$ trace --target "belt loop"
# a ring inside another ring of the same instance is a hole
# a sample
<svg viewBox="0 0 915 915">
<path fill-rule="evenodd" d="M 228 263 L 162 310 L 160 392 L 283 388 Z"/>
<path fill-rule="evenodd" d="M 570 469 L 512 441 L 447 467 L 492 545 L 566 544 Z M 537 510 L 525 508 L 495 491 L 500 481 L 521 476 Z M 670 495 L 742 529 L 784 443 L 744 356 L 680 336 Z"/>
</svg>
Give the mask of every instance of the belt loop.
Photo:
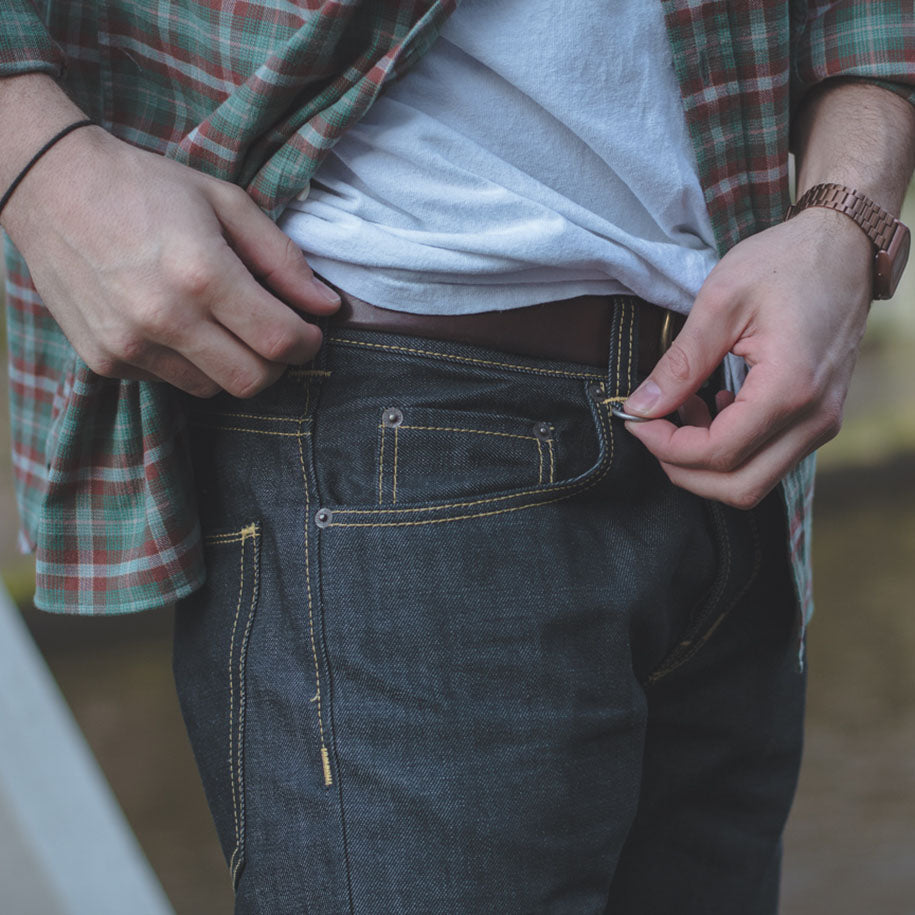
<svg viewBox="0 0 915 915">
<path fill-rule="evenodd" d="M 611 297 L 613 309 L 610 328 L 609 341 L 607 389 L 611 397 L 627 396 L 634 387 L 637 370 L 637 324 L 636 320 L 637 304 L 635 297 L 621 295 Z"/>
</svg>

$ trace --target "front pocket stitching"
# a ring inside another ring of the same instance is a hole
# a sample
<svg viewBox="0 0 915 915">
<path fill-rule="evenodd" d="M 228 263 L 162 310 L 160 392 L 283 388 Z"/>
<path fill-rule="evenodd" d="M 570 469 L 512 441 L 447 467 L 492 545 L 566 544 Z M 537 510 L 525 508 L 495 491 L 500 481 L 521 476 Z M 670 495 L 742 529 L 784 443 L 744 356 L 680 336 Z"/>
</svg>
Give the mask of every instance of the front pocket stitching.
<svg viewBox="0 0 915 915">
<path fill-rule="evenodd" d="M 437 431 L 461 433 L 470 433 L 493 436 L 514 438 L 528 441 L 530 440 L 539 441 L 536 436 L 477 429 L 471 428 L 447 427 L 426 426 L 402 424 L 396 428 L 424 431 Z"/>
</svg>

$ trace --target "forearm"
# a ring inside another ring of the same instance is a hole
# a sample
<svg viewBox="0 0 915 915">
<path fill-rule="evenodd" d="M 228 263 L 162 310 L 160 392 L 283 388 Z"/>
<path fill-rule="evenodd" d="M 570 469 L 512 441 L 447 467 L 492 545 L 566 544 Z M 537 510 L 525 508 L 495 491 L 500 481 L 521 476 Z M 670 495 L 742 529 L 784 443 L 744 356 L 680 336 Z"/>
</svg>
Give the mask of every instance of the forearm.
<svg viewBox="0 0 915 915">
<path fill-rule="evenodd" d="M 49 76 L 37 72 L 0 79 L 0 122 L 4 128 L 0 133 L 0 194 L 7 189 L 35 152 L 58 131 L 70 123 L 86 117 Z M 0 221 L 7 229 L 16 222 L 16 212 L 26 207 L 28 194 L 26 183 L 40 182 L 43 170 L 53 168 L 52 159 L 63 151 L 63 144 L 76 139 L 75 135 L 61 140 L 61 150 L 52 149 L 36 165 L 8 203 L 0 217 Z"/>
<path fill-rule="evenodd" d="M 854 188 L 891 213 L 898 214 L 915 165 L 915 108 L 903 98 L 878 86 L 850 80 L 835 80 L 827 83 L 815 91 L 800 110 L 793 126 L 794 146 L 798 164 L 797 196 L 819 183 L 838 183 Z"/>
</svg>

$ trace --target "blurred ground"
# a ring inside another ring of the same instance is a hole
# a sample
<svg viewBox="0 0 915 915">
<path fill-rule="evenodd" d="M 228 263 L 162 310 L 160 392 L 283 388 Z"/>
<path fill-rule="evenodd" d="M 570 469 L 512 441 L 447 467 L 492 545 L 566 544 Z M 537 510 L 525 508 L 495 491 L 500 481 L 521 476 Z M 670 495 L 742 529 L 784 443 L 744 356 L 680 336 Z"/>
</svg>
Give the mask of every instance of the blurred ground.
<svg viewBox="0 0 915 915">
<path fill-rule="evenodd" d="M 862 915 L 915 915 L 915 616 L 912 612 L 915 571 L 915 267 L 910 267 L 906 285 L 894 305 L 877 304 L 850 397 L 842 435 L 822 452 L 814 540 L 817 612 L 809 638 L 810 692 L 806 755 L 798 796 L 786 839 L 782 915 Z M 111 620 L 60 619 L 26 609 L 26 619 L 179 915 L 225 915 L 232 910 L 230 886 L 183 730 L 170 676 L 170 614 L 150 614 Z M 29 577 L 29 565 L 16 557 L 5 409 L 5 373 L 0 374 L 0 566 L 10 587 L 22 595 Z"/>
</svg>

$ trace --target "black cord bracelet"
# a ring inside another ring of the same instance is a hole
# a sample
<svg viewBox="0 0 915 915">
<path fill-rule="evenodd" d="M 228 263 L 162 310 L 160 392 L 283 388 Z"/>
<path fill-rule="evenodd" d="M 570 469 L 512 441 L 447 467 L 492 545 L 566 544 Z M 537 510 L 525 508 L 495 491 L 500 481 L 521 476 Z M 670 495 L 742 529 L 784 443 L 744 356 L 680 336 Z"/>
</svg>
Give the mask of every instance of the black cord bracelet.
<svg viewBox="0 0 915 915">
<path fill-rule="evenodd" d="M 42 146 L 33 156 L 12 182 L 0 200 L 0 214 L 21 182 L 32 168 L 46 152 L 67 135 L 79 128 L 95 124 L 94 119 L 86 118 L 70 124 L 63 128 Z"/>
</svg>

